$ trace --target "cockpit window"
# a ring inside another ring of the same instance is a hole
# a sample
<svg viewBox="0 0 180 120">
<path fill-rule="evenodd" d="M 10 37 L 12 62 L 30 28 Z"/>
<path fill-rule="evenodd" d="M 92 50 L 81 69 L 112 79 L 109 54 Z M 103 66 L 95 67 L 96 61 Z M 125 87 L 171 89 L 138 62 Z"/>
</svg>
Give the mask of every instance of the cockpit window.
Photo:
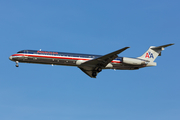
<svg viewBox="0 0 180 120">
<path fill-rule="evenodd" d="M 28 53 L 28 50 L 22 50 L 17 53 Z"/>
<path fill-rule="evenodd" d="M 17 53 L 32 54 L 36 54 L 38 52 L 35 50 L 22 50 L 18 52 Z"/>
<path fill-rule="evenodd" d="M 22 51 L 16 52 L 19 53 L 24 53 L 24 50 L 20 50 Z"/>
</svg>

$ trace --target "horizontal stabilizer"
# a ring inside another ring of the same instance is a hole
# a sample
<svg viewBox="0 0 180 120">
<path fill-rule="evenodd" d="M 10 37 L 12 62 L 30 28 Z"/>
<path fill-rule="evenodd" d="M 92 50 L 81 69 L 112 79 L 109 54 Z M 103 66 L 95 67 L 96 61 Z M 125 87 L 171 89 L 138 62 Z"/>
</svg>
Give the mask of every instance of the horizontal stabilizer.
<svg viewBox="0 0 180 120">
<path fill-rule="evenodd" d="M 175 44 L 173 43 L 171 44 L 169 44 L 156 47 L 155 47 L 150 48 L 155 50 L 156 49 L 161 49 Z"/>
</svg>

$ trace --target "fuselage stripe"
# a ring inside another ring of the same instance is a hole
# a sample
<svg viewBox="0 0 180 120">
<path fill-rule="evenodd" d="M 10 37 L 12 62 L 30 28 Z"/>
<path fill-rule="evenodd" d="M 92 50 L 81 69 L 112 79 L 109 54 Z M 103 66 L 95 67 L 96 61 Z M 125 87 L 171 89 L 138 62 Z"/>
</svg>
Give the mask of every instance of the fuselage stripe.
<svg viewBox="0 0 180 120">
<path fill-rule="evenodd" d="M 74 60 L 86 60 L 87 61 L 92 59 L 94 58 L 88 59 L 90 58 L 86 58 L 78 57 L 79 58 L 75 57 L 70 57 L 66 56 L 68 57 L 62 56 L 57 56 L 45 55 L 41 55 L 35 54 L 37 55 L 32 54 L 34 55 L 30 54 L 14 54 L 11 56 L 16 57 L 14 56 L 28 57 L 35 57 L 39 58 L 37 57 L 42 58 L 50 58 L 54 59 L 52 58 L 57 59 L 61 59 Z M 121 63 L 121 61 L 117 60 L 114 60 L 110 62 L 114 63 Z"/>
</svg>

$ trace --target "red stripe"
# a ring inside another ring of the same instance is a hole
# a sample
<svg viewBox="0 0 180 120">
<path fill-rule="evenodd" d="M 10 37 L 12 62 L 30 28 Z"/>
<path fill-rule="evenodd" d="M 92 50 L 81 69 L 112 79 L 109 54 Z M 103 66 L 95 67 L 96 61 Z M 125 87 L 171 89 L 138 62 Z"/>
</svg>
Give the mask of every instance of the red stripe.
<svg viewBox="0 0 180 120">
<path fill-rule="evenodd" d="M 14 54 L 11 56 L 22 56 L 35 57 L 48 58 L 52 58 L 61 59 L 65 59 L 78 60 L 90 60 L 92 59 L 82 58 L 78 58 L 66 57 L 52 56 L 46 56 L 40 55 L 42 56 L 38 55 L 34 55 L 24 54 Z M 110 61 L 113 63 L 121 63 L 121 61 Z"/>
</svg>

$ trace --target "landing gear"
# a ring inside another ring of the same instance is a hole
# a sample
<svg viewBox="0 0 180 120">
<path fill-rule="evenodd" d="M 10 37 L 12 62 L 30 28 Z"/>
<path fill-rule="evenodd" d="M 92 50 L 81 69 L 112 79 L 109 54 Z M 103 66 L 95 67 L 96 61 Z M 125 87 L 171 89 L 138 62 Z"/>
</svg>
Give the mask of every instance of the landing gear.
<svg viewBox="0 0 180 120">
<path fill-rule="evenodd" d="M 97 74 L 98 73 L 102 71 L 102 68 L 101 67 L 97 67 L 92 73 L 92 77 L 96 78 Z"/>
<path fill-rule="evenodd" d="M 14 66 L 19 67 L 18 63 L 20 62 L 16 61 L 16 65 Z"/>
<path fill-rule="evenodd" d="M 92 71 L 92 76 L 95 77 L 97 76 L 97 72 L 95 70 L 93 73 Z"/>
<path fill-rule="evenodd" d="M 99 66 L 97 69 L 97 72 L 101 72 L 102 70 L 101 66 L 100 68 Z"/>
</svg>

